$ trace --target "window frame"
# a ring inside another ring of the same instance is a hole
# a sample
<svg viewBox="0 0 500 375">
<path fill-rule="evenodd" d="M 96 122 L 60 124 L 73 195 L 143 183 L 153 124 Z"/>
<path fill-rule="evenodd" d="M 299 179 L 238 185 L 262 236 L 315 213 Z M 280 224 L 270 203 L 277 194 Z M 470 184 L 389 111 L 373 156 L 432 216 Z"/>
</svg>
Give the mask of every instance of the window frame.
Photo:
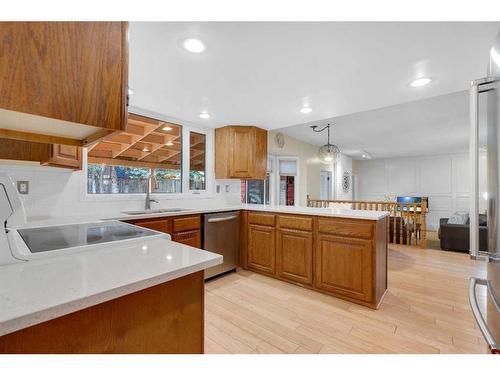
<svg viewBox="0 0 500 375">
<path fill-rule="evenodd" d="M 275 156 L 275 163 L 273 167 L 274 175 L 276 176 L 275 181 L 275 200 L 279 206 L 280 183 L 280 179 L 281 175 L 279 169 L 279 164 L 280 160 L 284 160 L 295 161 L 296 163 L 297 172 L 294 176 L 294 206 L 288 206 L 284 205 L 283 207 L 295 207 L 299 205 L 300 168 L 300 161 L 299 157 L 295 156 Z M 288 176 L 287 174 L 282 176 Z"/>
<path fill-rule="evenodd" d="M 208 128 L 150 111 L 134 107 L 129 107 L 129 113 L 134 114 L 181 125 L 181 129 L 182 135 L 181 140 L 182 144 L 181 159 L 181 193 L 150 192 L 150 196 L 155 199 L 162 200 L 166 200 L 205 199 L 214 197 L 213 189 L 214 185 L 214 129 Z M 205 190 L 189 190 L 190 150 L 190 140 L 189 136 L 191 131 L 205 135 L 206 145 L 205 159 L 206 163 L 205 168 L 206 172 L 205 179 Z M 134 201 L 143 201 L 147 193 L 134 193 L 112 194 L 97 193 L 97 194 L 87 192 L 87 171 L 88 163 L 87 150 L 84 148 L 80 184 L 80 201 L 119 201 L 123 200 Z"/>
</svg>

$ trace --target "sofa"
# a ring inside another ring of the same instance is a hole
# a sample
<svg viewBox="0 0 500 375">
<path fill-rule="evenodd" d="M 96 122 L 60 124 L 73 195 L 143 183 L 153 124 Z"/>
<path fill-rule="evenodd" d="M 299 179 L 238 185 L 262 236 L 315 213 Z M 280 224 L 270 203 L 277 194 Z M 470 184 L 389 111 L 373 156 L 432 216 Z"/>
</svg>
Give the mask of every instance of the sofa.
<svg viewBox="0 0 500 375">
<path fill-rule="evenodd" d="M 466 224 L 448 224 L 448 218 L 441 218 L 438 232 L 438 236 L 440 240 L 440 247 L 444 250 L 452 250 L 465 252 L 469 252 L 470 249 L 469 220 L 467 220 Z M 479 251 L 487 251 L 487 228 L 486 215 L 479 215 Z"/>
</svg>

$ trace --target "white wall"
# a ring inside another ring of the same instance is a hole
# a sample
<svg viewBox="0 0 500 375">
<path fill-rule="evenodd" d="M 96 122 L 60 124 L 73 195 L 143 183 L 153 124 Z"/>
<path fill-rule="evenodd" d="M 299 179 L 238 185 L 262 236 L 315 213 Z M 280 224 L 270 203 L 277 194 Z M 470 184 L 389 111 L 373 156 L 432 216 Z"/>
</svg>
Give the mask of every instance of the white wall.
<svg viewBox="0 0 500 375">
<path fill-rule="evenodd" d="M 470 166 L 468 153 L 445 155 L 368 160 L 359 162 L 359 200 L 383 200 L 387 194 L 393 198 L 398 195 L 429 196 L 429 213 L 427 219 L 428 229 L 438 229 L 440 217 L 449 217 L 453 212 L 461 210 L 469 210 L 470 200 Z M 480 154 L 480 185 L 481 197 L 486 188 L 485 169 L 486 159 L 485 154 Z M 480 211 L 485 209 L 485 201 L 480 199 Z"/>
</svg>

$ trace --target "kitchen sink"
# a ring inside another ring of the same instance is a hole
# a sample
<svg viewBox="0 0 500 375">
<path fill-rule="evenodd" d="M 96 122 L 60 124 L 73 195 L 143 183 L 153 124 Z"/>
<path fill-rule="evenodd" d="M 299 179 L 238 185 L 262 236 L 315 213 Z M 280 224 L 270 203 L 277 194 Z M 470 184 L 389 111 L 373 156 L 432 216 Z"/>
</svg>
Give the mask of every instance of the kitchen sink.
<svg viewBox="0 0 500 375">
<path fill-rule="evenodd" d="M 170 208 L 166 209 L 154 209 L 135 211 L 125 211 L 122 213 L 129 215 L 143 215 L 148 214 L 167 213 L 180 212 L 184 211 L 188 211 L 191 209 L 177 208 Z"/>
</svg>

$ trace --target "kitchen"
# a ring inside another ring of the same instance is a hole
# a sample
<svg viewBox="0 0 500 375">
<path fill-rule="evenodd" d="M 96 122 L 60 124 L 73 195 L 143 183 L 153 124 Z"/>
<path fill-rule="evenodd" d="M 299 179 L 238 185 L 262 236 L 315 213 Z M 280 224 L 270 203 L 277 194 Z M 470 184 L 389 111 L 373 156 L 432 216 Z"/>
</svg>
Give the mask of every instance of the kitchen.
<svg viewBox="0 0 500 375">
<path fill-rule="evenodd" d="M 188 118 L 160 111 L 157 98 L 147 105 L 147 84 L 140 81 L 147 68 L 132 76 L 143 52 L 137 42 L 155 27 L 176 27 L 135 22 L 0 22 L 0 92 L 0 215 L 4 226 L 0 240 L 0 353 L 38 353 L 201 354 L 213 351 L 227 336 L 229 319 L 214 324 L 222 315 L 235 313 L 229 303 L 226 311 L 213 312 L 227 303 L 225 284 L 240 298 L 249 280 L 294 294 L 293 301 L 302 296 L 366 316 L 369 320 L 392 309 L 399 295 L 390 288 L 391 277 L 403 277 L 392 265 L 414 256 L 408 263 L 418 262 L 422 254 L 409 255 L 389 245 L 390 212 L 346 207 L 308 207 L 308 193 L 315 188 L 314 176 L 327 167 L 335 180 L 330 189 L 337 196 L 350 193 L 351 160 L 330 146 L 321 164 L 287 148 L 296 145 L 303 153 L 309 147 L 262 124 L 227 120 L 222 127 L 202 125 L 218 119 L 208 100 Z M 401 352 L 453 352 L 455 342 L 470 339 L 484 354 L 488 349 L 469 310 L 463 313 L 471 329 L 464 335 L 448 327 L 449 337 L 436 332 L 437 342 L 405 347 L 407 338 L 372 349 L 376 352 L 398 352 L 394 345 L 401 344 Z M 270 305 L 269 317 L 281 314 L 290 331 L 281 333 L 295 345 L 281 344 L 292 352 L 350 352 L 346 347 L 316 345 L 316 336 L 309 341 L 296 332 L 308 325 L 297 324 L 285 301 L 279 299 Z M 204 57 L 205 45 L 180 29 L 172 48 L 179 50 L 188 65 Z M 236 340 L 256 350 L 271 327 L 259 332 L 258 323 L 248 316 L 254 331 L 248 343 L 243 337 Z M 346 323 L 334 328 L 343 335 L 364 328 L 362 320 L 356 330 Z M 484 276 L 484 267 L 466 265 L 473 276 Z M 328 146 L 337 128 L 321 133 Z M 256 204 L 249 195 L 259 191 L 265 204 Z M 425 327 L 438 324 L 435 318 L 423 317 Z M 305 314 L 308 305 L 289 305 Z M 388 322 L 379 329 L 399 332 Z M 322 319 L 312 307 L 313 321 Z M 269 336 L 269 342 L 280 345 L 278 338 Z M 269 296 L 263 291 L 262 299 L 266 304 Z M 308 114 L 305 103 L 300 114 Z M 416 312 L 409 307 L 409 318 Z"/>
</svg>

